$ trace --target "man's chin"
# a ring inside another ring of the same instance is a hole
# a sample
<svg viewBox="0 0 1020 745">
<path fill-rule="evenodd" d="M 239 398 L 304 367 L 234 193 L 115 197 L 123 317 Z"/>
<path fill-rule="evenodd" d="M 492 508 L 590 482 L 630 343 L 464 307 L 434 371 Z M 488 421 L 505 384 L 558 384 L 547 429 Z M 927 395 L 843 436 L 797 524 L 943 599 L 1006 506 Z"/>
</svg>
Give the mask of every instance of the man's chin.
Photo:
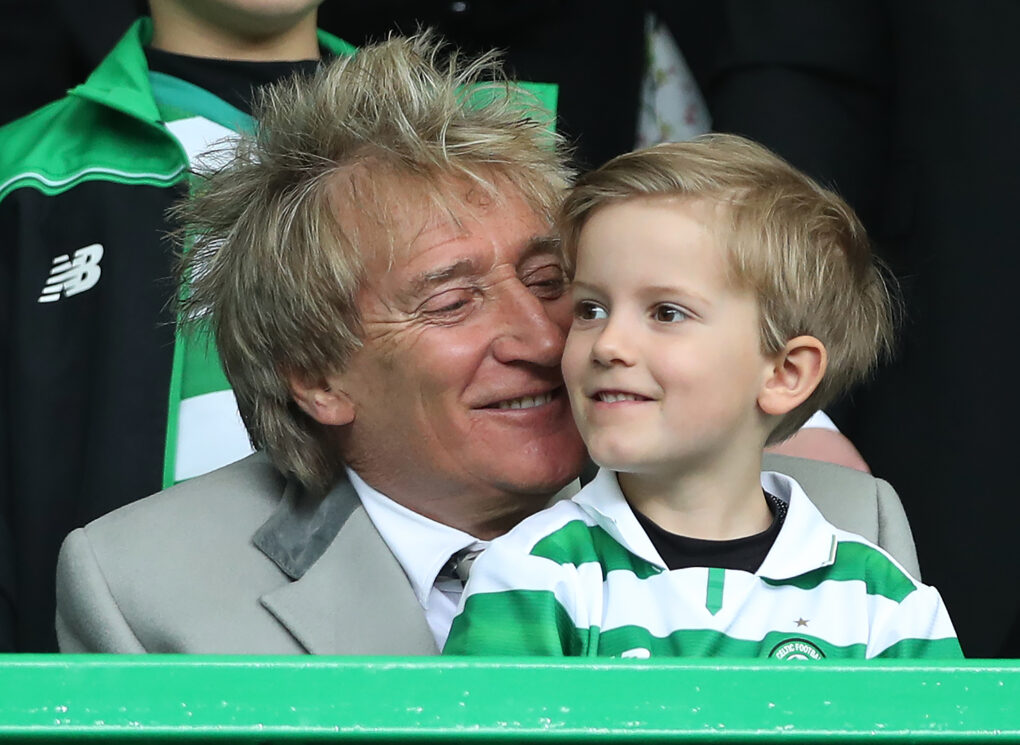
<svg viewBox="0 0 1020 745">
<path fill-rule="evenodd" d="M 554 497 L 562 488 L 549 483 L 529 483 L 506 484 L 503 490 L 504 497 L 491 505 L 486 518 L 471 531 L 477 537 L 490 539 L 503 534 L 515 527 L 521 521 L 549 506 Z"/>
<path fill-rule="evenodd" d="M 539 464 L 534 462 L 522 463 L 516 468 L 506 470 L 502 479 L 504 490 L 509 493 L 524 496 L 540 496 L 551 497 L 577 478 L 587 460 L 586 450 L 581 446 L 557 451 L 558 455 L 554 458 L 543 456 L 545 463 Z"/>
</svg>

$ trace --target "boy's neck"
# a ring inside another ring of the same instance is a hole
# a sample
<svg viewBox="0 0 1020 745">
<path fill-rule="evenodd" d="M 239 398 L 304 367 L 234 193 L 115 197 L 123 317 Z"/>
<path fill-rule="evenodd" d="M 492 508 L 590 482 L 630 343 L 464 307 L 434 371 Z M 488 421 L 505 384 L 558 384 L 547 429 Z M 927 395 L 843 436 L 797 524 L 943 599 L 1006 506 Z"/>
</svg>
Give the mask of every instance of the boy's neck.
<svg viewBox="0 0 1020 745">
<path fill-rule="evenodd" d="M 656 474 L 618 473 L 618 479 L 621 489 L 633 507 L 662 528 L 672 533 L 707 540 L 729 540 L 757 534 L 767 529 L 773 520 L 760 484 L 761 458 L 760 452 L 756 457 L 739 460 L 731 458 L 675 472 Z"/>
<path fill-rule="evenodd" d="M 193 11 L 189 4 L 175 0 L 162 0 L 149 3 L 153 22 L 153 34 L 150 44 L 155 49 L 186 56 L 245 61 L 290 61 L 318 59 L 320 55 L 317 33 L 317 13 L 314 7 L 292 16 L 275 17 L 227 9 L 222 18 L 210 13 L 209 17 Z"/>
</svg>

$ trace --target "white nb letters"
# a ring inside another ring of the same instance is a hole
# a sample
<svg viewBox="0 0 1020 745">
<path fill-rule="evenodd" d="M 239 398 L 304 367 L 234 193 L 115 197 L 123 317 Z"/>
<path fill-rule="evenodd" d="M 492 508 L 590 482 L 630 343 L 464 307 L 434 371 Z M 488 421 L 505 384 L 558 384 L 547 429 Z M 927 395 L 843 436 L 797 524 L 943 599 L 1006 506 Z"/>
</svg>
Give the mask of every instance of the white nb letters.
<svg viewBox="0 0 1020 745">
<path fill-rule="evenodd" d="M 96 243 L 74 251 L 73 258 L 65 254 L 54 258 L 50 274 L 37 302 L 55 302 L 61 298 L 75 295 L 90 289 L 96 285 L 101 275 L 101 269 L 99 263 L 103 256 L 103 245 Z"/>
</svg>

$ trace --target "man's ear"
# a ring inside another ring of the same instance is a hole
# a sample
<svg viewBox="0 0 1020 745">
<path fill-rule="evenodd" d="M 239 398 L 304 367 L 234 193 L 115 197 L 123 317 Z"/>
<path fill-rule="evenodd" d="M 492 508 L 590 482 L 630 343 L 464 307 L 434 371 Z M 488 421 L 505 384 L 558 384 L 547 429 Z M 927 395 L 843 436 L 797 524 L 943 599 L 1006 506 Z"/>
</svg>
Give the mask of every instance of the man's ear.
<svg viewBox="0 0 1020 745">
<path fill-rule="evenodd" d="M 345 392 L 338 387 L 339 379 L 334 380 L 318 378 L 311 381 L 299 375 L 290 375 L 289 380 L 292 398 L 303 411 L 313 419 L 323 425 L 342 426 L 351 423 L 355 417 L 355 410 L 353 402 Z"/>
<path fill-rule="evenodd" d="M 789 340 L 783 348 L 773 356 L 771 370 L 762 387 L 758 397 L 759 408 L 767 415 L 783 415 L 791 411 L 806 400 L 815 390 L 824 375 L 827 364 L 827 352 L 823 343 L 813 336 L 803 335 Z"/>
</svg>

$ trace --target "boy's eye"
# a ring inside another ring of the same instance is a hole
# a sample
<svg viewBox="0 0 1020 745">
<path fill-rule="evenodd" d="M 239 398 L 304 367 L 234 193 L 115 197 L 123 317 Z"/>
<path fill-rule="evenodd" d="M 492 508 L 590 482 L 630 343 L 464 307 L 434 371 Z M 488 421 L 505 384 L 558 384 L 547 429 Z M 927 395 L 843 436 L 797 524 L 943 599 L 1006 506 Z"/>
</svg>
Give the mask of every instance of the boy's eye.
<svg viewBox="0 0 1020 745">
<path fill-rule="evenodd" d="M 689 318 L 689 314 L 681 307 L 671 304 L 658 304 L 653 310 L 653 316 L 655 321 L 666 323 L 674 323 L 683 321 Z"/>
<path fill-rule="evenodd" d="M 608 313 L 606 309 L 597 303 L 589 300 L 584 300 L 576 302 L 574 310 L 574 316 L 579 320 L 601 320 L 608 317 Z"/>
</svg>

